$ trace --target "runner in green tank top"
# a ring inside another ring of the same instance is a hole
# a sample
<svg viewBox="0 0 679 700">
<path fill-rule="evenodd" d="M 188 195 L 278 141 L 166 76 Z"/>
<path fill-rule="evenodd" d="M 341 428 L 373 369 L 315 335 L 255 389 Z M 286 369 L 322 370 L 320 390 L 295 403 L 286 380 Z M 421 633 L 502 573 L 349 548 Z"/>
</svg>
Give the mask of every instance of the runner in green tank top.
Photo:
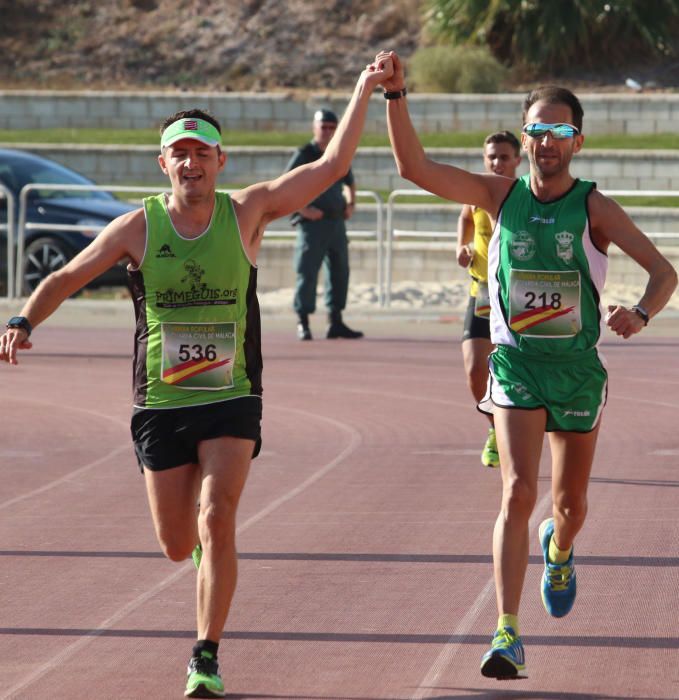
<svg viewBox="0 0 679 700">
<path fill-rule="evenodd" d="M 232 202 L 228 194 L 217 192 L 213 216 L 207 229 L 198 237 L 187 239 L 177 233 L 167 208 L 167 198 L 163 194 L 145 199 L 144 208 L 147 225 L 147 252 L 139 268 L 130 274 L 139 319 L 135 373 L 135 406 L 142 408 L 174 408 L 212 403 L 244 396 L 260 395 L 261 360 L 256 353 L 246 352 L 246 339 L 250 339 L 255 347 L 259 346 L 257 323 L 257 303 L 254 287 L 256 272 L 243 247 Z"/>
<path fill-rule="evenodd" d="M 42 282 L 0 339 L 0 361 L 16 364 L 17 351 L 30 349 L 29 332 L 56 310 L 60 303 L 121 259 L 128 258 L 137 322 L 135 334 L 133 440 L 143 471 L 156 534 L 164 554 L 176 562 L 193 556 L 197 566 L 197 639 L 189 663 L 185 695 L 189 697 L 224 697 L 224 686 L 219 675 L 217 652 L 236 584 L 237 559 L 235 543 L 236 510 L 252 458 L 259 448 L 261 409 L 261 352 L 255 263 L 267 223 L 300 209 L 348 172 L 360 136 L 372 93 L 391 66 L 379 68 L 372 65 L 363 70 L 337 132 L 321 158 L 268 182 L 258 183 L 228 196 L 216 193 L 217 177 L 226 164 L 218 121 L 202 110 L 187 110 L 172 115 L 162 124 L 159 166 L 171 182 L 171 195 L 145 199 L 144 206 L 111 222 L 87 249 Z M 153 678 L 143 680 L 138 686 L 153 686 Z"/>
<path fill-rule="evenodd" d="M 601 321 L 625 339 L 639 332 L 665 305 L 678 284 L 675 270 L 614 201 L 570 175 L 570 160 L 583 147 L 582 108 L 578 99 L 568 90 L 551 85 L 533 90 L 524 102 L 522 145 L 529 158 L 530 175 L 517 182 L 492 174 L 474 174 L 427 158 L 408 115 L 403 66 L 395 52 L 381 52 L 375 63 L 394 66 L 393 75 L 383 82 L 384 89 L 402 96 L 387 103 L 389 133 L 400 174 L 438 196 L 484 208 L 496 226 L 489 250 L 489 286 L 491 309 L 491 338 L 498 348 L 491 357 L 491 374 L 484 407 L 494 415 L 503 484 L 502 502 L 493 535 L 493 555 L 499 620 L 490 648 L 481 661 L 482 675 L 495 678 L 518 677 L 525 667 L 524 650 L 519 634 L 518 614 L 529 549 L 529 520 L 537 499 L 537 480 L 544 433 L 548 431 L 552 459 L 552 517 L 543 522 L 538 533 L 544 561 L 541 594 L 546 610 L 556 618 L 568 613 L 575 599 L 576 583 L 572 545 L 585 520 L 588 484 L 608 379 L 597 352 Z M 647 287 L 637 306 L 611 306 L 603 319 L 598 302 L 605 278 L 606 250 L 613 242 L 650 274 Z"/>
</svg>

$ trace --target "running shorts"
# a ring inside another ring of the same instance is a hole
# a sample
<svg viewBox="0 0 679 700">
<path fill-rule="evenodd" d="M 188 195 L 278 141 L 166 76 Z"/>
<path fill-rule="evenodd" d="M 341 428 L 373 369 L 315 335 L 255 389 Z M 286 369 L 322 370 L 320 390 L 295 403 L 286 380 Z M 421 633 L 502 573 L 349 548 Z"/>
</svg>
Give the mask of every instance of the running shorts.
<svg viewBox="0 0 679 700">
<path fill-rule="evenodd" d="M 463 333 L 462 340 L 468 340 L 478 338 L 482 338 L 490 340 L 490 322 L 488 317 L 480 317 L 475 314 L 475 309 L 476 297 L 470 296 L 464 320 Z"/>
<path fill-rule="evenodd" d="M 202 441 L 227 436 L 254 440 L 252 459 L 257 456 L 261 448 L 261 431 L 262 401 L 260 396 L 246 396 L 204 405 L 167 409 L 134 409 L 131 422 L 131 429 L 136 455 L 141 470 L 161 471 L 191 463 L 198 463 L 198 444 Z"/>
<path fill-rule="evenodd" d="M 607 398 L 607 373 L 596 348 L 567 358 L 549 355 L 538 357 L 528 356 L 514 348 L 502 344 L 489 355 L 489 376 L 486 394 L 477 407 L 483 413 L 492 414 L 494 407 L 523 409 L 528 410 L 542 408 L 547 409 L 546 431 L 590 432 L 596 427 Z"/>
</svg>

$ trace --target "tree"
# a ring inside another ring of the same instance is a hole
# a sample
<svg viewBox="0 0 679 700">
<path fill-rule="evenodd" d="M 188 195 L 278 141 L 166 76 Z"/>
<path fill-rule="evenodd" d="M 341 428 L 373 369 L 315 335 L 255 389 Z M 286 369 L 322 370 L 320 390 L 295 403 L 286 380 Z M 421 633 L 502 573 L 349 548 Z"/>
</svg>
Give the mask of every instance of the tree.
<svg viewBox="0 0 679 700">
<path fill-rule="evenodd" d="M 574 67 L 591 68 L 598 65 L 621 66 L 627 65 L 632 57 L 636 60 L 670 55 L 674 49 L 672 42 L 679 27 L 679 3 L 672 0 L 428 0 L 427 24 L 438 40 L 486 45 L 499 60 L 510 66 L 552 72 Z"/>
</svg>

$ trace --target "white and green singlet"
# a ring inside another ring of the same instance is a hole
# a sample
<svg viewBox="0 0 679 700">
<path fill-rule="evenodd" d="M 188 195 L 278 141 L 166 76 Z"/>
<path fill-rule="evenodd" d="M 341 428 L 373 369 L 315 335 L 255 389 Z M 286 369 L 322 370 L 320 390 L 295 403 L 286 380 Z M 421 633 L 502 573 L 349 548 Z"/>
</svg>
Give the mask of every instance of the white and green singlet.
<svg viewBox="0 0 679 700">
<path fill-rule="evenodd" d="M 527 356 L 570 356 L 595 348 L 600 336 L 602 319 L 600 297 L 604 285 L 608 259 L 605 253 L 598 249 L 591 238 L 587 202 L 588 196 L 596 186 L 593 182 L 576 179 L 571 189 L 558 199 L 547 202 L 539 201 L 531 191 L 529 174 L 515 181 L 501 208 L 489 250 L 489 289 L 491 301 L 491 338 L 495 344 L 516 348 Z"/>
<path fill-rule="evenodd" d="M 262 367 L 259 308 L 256 295 L 257 270 L 245 254 L 232 202 L 227 194 L 217 192 L 213 214 L 208 228 L 196 238 L 186 238 L 175 230 L 167 209 L 166 194 L 143 199 L 146 221 L 146 246 L 143 259 L 138 268 L 129 270 L 136 317 L 134 372 L 134 405 L 140 408 L 175 408 L 218 402 L 242 396 L 260 396 Z"/>
</svg>

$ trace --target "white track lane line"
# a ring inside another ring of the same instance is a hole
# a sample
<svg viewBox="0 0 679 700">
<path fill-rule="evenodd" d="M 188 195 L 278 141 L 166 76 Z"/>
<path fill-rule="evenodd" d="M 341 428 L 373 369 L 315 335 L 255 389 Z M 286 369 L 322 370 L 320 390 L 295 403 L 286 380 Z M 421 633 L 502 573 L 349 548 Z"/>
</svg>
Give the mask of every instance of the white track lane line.
<svg viewBox="0 0 679 700">
<path fill-rule="evenodd" d="M 452 665 L 454 657 L 463 646 L 459 639 L 468 635 L 477 624 L 480 615 L 487 605 L 493 600 L 495 592 L 494 576 L 491 576 L 487 581 L 463 618 L 459 623 L 420 683 L 410 700 L 423 700 L 433 691 L 439 695 L 440 691 L 436 685 L 442 673 Z M 550 488 L 543 496 L 538 503 L 529 522 L 529 527 L 532 531 L 546 516 L 538 517 L 539 513 L 545 513 L 548 506 L 551 514 L 551 507 L 552 497 Z M 492 635 L 489 633 L 489 642 Z"/>
<path fill-rule="evenodd" d="M 127 439 L 125 445 L 112 450 L 105 455 L 58 478 L 35 489 L 0 503 L 0 511 L 15 504 L 29 499 L 47 491 L 73 479 L 94 468 L 124 451 L 130 451 Z M 47 401 L 20 397 L 16 400 L 21 402 L 55 409 L 61 412 L 66 410 L 100 418 L 127 428 L 127 423 L 110 415 L 76 406 L 65 406 L 61 404 Z"/>
<path fill-rule="evenodd" d="M 117 448 L 111 451 L 104 456 L 72 471 L 59 478 L 30 491 L 0 503 L 0 511 L 18 503 L 28 500 L 32 498 L 72 480 L 123 452 L 129 452 L 130 448 L 128 444 Z"/>
<path fill-rule="evenodd" d="M 470 410 L 474 409 L 473 398 L 468 402 L 457 401 L 448 399 L 441 399 L 428 396 L 418 396 L 392 391 L 387 391 L 376 389 L 369 390 L 344 386 L 334 386 L 332 392 L 340 392 L 354 394 L 358 394 L 364 397 L 368 395 L 372 397 L 382 397 L 396 399 L 401 399 L 408 402 L 417 401 L 434 404 L 464 408 Z M 317 384 L 293 382 L 278 381 L 274 383 L 276 387 L 290 386 L 298 390 L 304 388 L 312 390 L 317 390 Z"/>
<path fill-rule="evenodd" d="M 146 602 L 194 569 L 192 562 L 186 562 L 176 571 L 136 598 L 125 605 L 95 628 L 75 641 L 27 675 L 23 676 L 22 680 L 4 692 L 0 700 L 8 700 L 34 683 L 46 674 L 60 666 L 92 641 L 136 610 Z M 267 404 L 267 410 L 276 409 L 289 413 L 294 412 L 308 418 L 325 422 L 349 435 L 349 444 L 333 459 L 324 465 L 299 485 L 290 490 L 237 527 L 236 533 L 240 534 L 304 491 L 340 464 L 362 444 L 362 436 L 355 428 L 339 421 L 306 411 Z"/>
<path fill-rule="evenodd" d="M 440 676 L 451 664 L 453 659 L 462 645 L 454 640 L 467 635 L 475 625 L 482 609 L 489 603 L 494 591 L 494 577 L 490 577 L 466 614 L 453 633 L 419 685 L 411 700 L 422 700 L 428 696 L 431 691 L 439 691 L 434 687 Z M 545 493 L 537 505 L 529 522 L 529 526 L 532 530 L 537 524 L 537 513 L 544 512 L 547 506 L 551 501 L 551 489 Z M 633 397 L 614 395 L 610 398 L 673 408 L 679 408 L 676 404 L 672 404 L 651 400 L 644 400 Z"/>
<path fill-rule="evenodd" d="M 658 401 L 653 399 L 643 399 L 636 397 L 613 394 L 608 398 L 616 400 L 624 400 L 639 404 L 645 404 L 667 408 L 679 409 L 679 404 Z"/>
</svg>

